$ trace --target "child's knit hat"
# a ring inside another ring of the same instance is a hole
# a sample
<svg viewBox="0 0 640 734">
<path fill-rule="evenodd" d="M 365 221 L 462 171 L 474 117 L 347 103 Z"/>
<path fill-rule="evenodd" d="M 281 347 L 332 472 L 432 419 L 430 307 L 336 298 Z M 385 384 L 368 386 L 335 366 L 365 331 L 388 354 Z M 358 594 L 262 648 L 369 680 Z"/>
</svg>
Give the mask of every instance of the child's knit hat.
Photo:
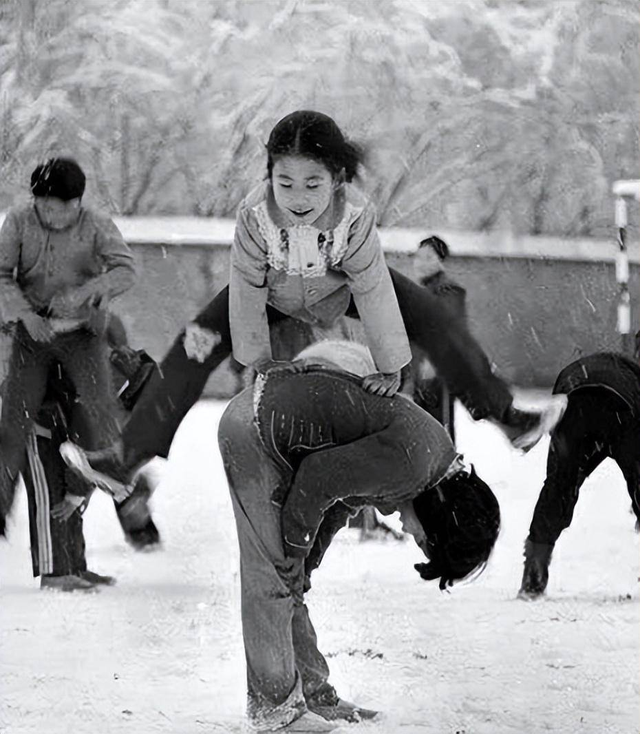
<svg viewBox="0 0 640 734">
<path fill-rule="evenodd" d="M 66 158 L 51 158 L 45 163 L 39 164 L 31 174 L 31 193 L 37 197 L 54 197 L 65 201 L 82 197 L 85 189 L 86 178 L 84 173 L 76 161 Z"/>
</svg>

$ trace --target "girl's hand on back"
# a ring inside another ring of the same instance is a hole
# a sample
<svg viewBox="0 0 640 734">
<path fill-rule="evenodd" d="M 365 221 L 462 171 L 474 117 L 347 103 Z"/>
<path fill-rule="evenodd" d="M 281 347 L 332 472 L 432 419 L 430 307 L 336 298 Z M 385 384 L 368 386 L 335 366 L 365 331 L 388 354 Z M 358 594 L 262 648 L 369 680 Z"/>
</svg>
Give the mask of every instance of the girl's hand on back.
<svg viewBox="0 0 640 734">
<path fill-rule="evenodd" d="M 390 397 L 396 394 L 401 385 L 401 373 L 399 371 L 392 373 L 374 373 L 363 378 L 362 386 L 366 390 L 371 393 L 382 396 Z"/>
</svg>

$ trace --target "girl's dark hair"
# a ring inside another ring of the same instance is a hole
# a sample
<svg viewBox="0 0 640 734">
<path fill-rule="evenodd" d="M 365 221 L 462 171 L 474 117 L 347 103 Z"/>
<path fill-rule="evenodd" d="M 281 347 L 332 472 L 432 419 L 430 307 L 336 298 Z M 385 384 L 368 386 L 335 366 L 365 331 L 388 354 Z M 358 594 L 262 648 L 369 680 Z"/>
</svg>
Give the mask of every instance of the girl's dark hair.
<svg viewBox="0 0 640 734">
<path fill-rule="evenodd" d="M 427 541 L 425 553 L 429 559 L 428 563 L 415 564 L 415 568 L 425 580 L 440 579 L 439 588 L 443 589 L 485 567 L 497 539 L 500 527 L 500 513 L 498 501 L 488 485 L 481 480 L 472 468 L 470 472 L 462 471 L 421 493 L 414 501 L 414 510 L 424 529 Z"/>
<path fill-rule="evenodd" d="M 86 181 L 85 175 L 81 168 L 75 160 L 68 158 L 52 158 L 44 163 L 38 165 L 31 174 L 31 193 L 37 197 L 45 197 L 50 196 L 66 201 L 81 197 L 84 193 Z"/>
<path fill-rule="evenodd" d="M 281 156 L 294 155 L 311 158 L 325 165 L 335 178 L 343 172 L 346 181 L 351 182 L 358 172 L 358 167 L 364 157 L 358 146 L 346 140 L 338 126 L 332 118 L 322 113 L 308 110 L 298 110 L 281 119 L 272 130 L 267 143 L 268 160 L 267 165 L 268 176 L 271 177 L 275 161 Z"/>
</svg>

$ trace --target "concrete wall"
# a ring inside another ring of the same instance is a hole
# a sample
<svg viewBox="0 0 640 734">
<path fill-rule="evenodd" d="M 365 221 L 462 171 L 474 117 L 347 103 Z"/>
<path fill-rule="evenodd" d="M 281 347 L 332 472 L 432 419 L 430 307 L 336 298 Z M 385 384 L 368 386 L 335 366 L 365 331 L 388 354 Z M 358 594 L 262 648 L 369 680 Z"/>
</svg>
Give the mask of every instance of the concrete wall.
<svg viewBox="0 0 640 734">
<path fill-rule="evenodd" d="M 469 317 L 473 332 L 499 370 L 510 382 L 523 386 L 547 386 L 552 384 L 561 368 L 580 355 L 604 349 L 620 350 L 621 340 L 616 330 L 618 287 L 615 280 L 615 265 L 611 262 L 558 260 L 531 258 L 509 258 L 458 256 L 450 259 L 448 272 L 466 288 Z M 634 298 L 633 331 L 638 330 L 637 295 L 640 291 L 640 267 L 634 264 L 631 268 L 631 293 Z M 388 256 L 388 262 L 411 275 L 410 263 L 403 262 L 404 257 Z"/>
<path fill-rule="evenodd" d="M 617 287 L 614 260 L 617 248 L 614 241 L 566 240 L 547 238 L 515 238 L 509 235 L 484 235 L 457 232 L 440 234 L 449 242 L 452 252 L 448 271 L 467 288 L 470 319 L 474 333 L 498 368 L 509 381 L 522 386 L 546 386 L 552 384 L 559 370 L 578 355 L 602 349 L 618 349 L 621 341 L 616 331 Z M 139 287 L 120 301 L 117 309 L 123 316 L 133 341 L 159 359 L 180 329 L 227 282 L 230 226 L 227 230 L 215 232 L 218 242 L 196 242 L 207 239 L 202 232 L 186 236 L 184 232 L 167 237 L 170 243 L 142 242 L 139 230 L 130 232 L 128 237 L 141 263 L 143 275 Z M 388 263 L 410 276 L 414 274 L 415 248 L 423 233 L 407 230 L 389 230 L 381 233 Z M 631 291 L 634 302 L 633 331 L 638 328 L 637 295 L 640 291 L 640 259 L 634 249 L 631 260 Z M 207 393 L 226 392 L 233 383 L 224 370 L 209 384 Z M 127 235 L 127 223 L 119 225 Z M 150 235 L 159 239 L 158 228 Z"/>
<path fill-rule="evenodd" d="M 473 331 L 503 375 L 512 383 L 524 386 L 549 386 L 561 368 L 578 355 L 602 349 L 618 349 L 621 343 L 616 331 L 617 285 L 615 281 L 614 257 L 617 249 L 614 241 L 568 240 L 545 238 L 518 238 L 505 234 L 482 235 L 477 233 L 438 232 L 449 243 L 452 253 L 447 270 L 467 288 L 469 313 Z M 138 286 L 116 302 L 115 310 L 122 316 L 134 346 L 144 348 L 159 360 L 180 330 L 227 282 L 233 222 L 168 219 L 116 220 L 140 262 L 142 274 Z M 417 243 L 426 233 L 408 230 L 389 230 L 380 232 L 388 263 L 412 277 Z M 637 308 L 640 285 L 640 259 L 632 242 L 631 287 L 634 331 L 639 328 Z M 236 387 L 236 379 L 224 368 L 208 384 L 207 394 L 227 394 Z"/>
</svg>

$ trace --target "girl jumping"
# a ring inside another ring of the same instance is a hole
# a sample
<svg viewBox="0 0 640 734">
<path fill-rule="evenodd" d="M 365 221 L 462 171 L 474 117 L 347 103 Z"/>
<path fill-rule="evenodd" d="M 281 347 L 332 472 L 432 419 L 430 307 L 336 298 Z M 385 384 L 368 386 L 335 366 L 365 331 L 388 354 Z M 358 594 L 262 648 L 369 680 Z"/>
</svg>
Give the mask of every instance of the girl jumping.
<svg viewBox="0 0 640 734">
<path fill-rule="evenodd" d="M 353 184 L 361 159 L 358 149 L 349 142 L 331 118 L 316 111 L 296 111 L 276 123 L 267 143 L 267 177 L 240 204 L 231 256 L 230 282 L 179 335 L 147 387 L 119 441 L 105 450 L 85 453 L 69 450 L 66 460 L 91 481 L 130 484 L 137 469 L 156 455 L 167 457 L 174 435 L 184 416 L 200 396 L 211 373 L 230 353 L 242 365 L 256 367 L 271 361 L 270 325 L 287 317 L 327 327 L 345 314 L 359 316 L 378 370 L 363 381 L 364 390 L 383 396 L 391 396 L 400 388 L 401 370 L 411 359 L 410 341 L 423 349 L 452 394 L 458 395 L 475 419 L 489 418 L 500 424 L 516 447 L 528 449 L 559 420 L 562 408 L 551 400 L 545 411 L 533 413 L 515 410 L 509 388 L 491 370 L 488 360 L 462 321 L 454 328 L 442 328 L 448 321 L 440 299 L 407 277 L 387 268 L 378 236 L 375 208 Z"/>
</svg>

